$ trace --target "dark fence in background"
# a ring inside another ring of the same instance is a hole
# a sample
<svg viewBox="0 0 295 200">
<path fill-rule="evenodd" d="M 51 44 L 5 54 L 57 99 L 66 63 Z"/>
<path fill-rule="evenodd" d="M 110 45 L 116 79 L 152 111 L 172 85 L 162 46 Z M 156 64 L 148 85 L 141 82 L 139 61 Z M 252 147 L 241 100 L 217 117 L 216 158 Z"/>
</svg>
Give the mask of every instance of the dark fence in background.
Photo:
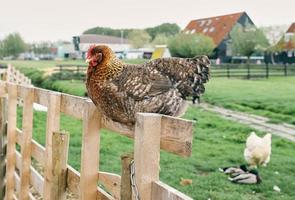
<svg viewBox="0 0 295 200">
<path fill-rule="evenodd" d="M 66 64 L 62 65 L 57 65 L 54 71 L 57 72 L 66 72 L 81 73 L 86 73 L 87 69 L 87 66 L 89 65 L 75 65 L 69 64 Z"/>
<path fill-rule="evenodd" d="M 265 65 L 266 64 L 257 65 L 249 64 L 251 65 L 243 64 L 223 64 L 219 65 L 212 65 L 211 70 L 211 76 L 214 77 L 238 78 L 250 79 L 253 78 L 267 78 L 273 76 L 295 76 L 295 64 Z"/>
</svg>

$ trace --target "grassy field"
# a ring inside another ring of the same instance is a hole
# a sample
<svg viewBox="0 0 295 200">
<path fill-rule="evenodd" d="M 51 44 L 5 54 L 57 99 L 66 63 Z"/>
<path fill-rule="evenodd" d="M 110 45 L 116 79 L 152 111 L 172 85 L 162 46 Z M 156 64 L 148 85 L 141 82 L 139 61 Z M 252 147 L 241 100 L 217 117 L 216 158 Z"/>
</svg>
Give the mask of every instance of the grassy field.
<svg viewBox="0 0 295 200">
<path fill-rule="evenodd" d="M 270 122 L 275 123 L 281 123 L 283 122 L 293 124 L 295 125 L 295 77 L 282 77 L 276 78 L 254 80 L 244 80 L 220 78 L 213 78 L 206 86 L 206 91 L 203 100 L 209 103 L 231 109 L 264 116 L 270 118 Z M 67 80 L 63 80 L 54 82 L 54 89 L 75 95 L 83 96 L 86 90 L 85 85 L 82 81 L 76 80 L 71 81 Z"/>
<path fill-rule="evenodd" d="M 86 65 L 85 60 L 43 60 L 39 61 L 23 60 L 0 60 L 0 64 L 11 64 L 17 68 L 33 68 L 46 71 L 56 67 L 56 65 L 70 64 L 75 65 Z M 128 59 L 123 60 L 128 63 L 132 63 L 135 64 L 144 62 L 144 59 L 134 59 L 130 60 Z"/>
<path fill-rule="evenodd" d="M 216 170 L 220 167 L 240 164 L 244 162 L 243 157 L 243 152 L 245 140 L 252 129 L 245 126 L 222 119 L 214 114 L 196 108 L 190 107 L 184 118 L 190 119 L 197 118 L 197 123 L 194 127 L 193 134 L 194 134 L 193 151 L 191 158 L 184 158 L 161 151 L 161 170 L 160 179 L 195 199 L 215 199 L 234 200 L 238 199 L 269 200 L 281 199 L 288 200 L 294 199 L 295 193 L 295 184 L 294 180 L 295 174 L 294 168 L 295 164 L 295 144 L 275 136 L 273 137 L 271 161 L 268 167 L 259 170 L 263 179 L 262 185 L 238 185 L 230 183 L 225 175 Z M 114 172 L 120 174 L 120 155 L 124 153 L 132 151 L 133 145 L 133 140 L 126 138 L 105 130 L 101 134 L 100 167 L 102 171 Z M 80 157 L 82 125 L 81 121 L 65 116 L 61 116 L 61 129 L 70 132 L 69 164 L 79 170 L 80 166 Z M 44 146 L 45 142 L 46 113 L 42 112 L 34 112 L 34 120 L 33 137 Z M 184 186 L 179 185 L 181 178 L 185 178 L 192 179 L 192 185 Z M 275 184 L 282 189 L 281 193 L 274 192 L 272 188 Z M 18 111 L 18 126 L 21 127 L 21 108 Z"/>
<path fill-rule="evenodd" d="M 273 123 L 284 122 L 292 124 L 295 124 L 295 77 L 278 77 L 276 78 L 249 80 L 230 79 L 222 78 L 213 78 L 206 86 L 206 92 L 204 96 L 204 100 L 212 104 L 232 109 L 269 117 Z"/>
</svg>

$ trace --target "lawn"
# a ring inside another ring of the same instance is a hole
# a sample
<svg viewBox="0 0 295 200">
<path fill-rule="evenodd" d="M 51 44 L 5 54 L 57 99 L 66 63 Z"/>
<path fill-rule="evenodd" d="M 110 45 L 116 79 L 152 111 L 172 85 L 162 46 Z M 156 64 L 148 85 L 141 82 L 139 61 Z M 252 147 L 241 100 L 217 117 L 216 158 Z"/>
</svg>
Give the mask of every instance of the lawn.
<svg viewBox="0 0 295 200">
<path fill-rule="evenodd" d="M 80 60 L 82 59 L 78 60 L 42 60 L 38 61 L 24 60 L 0 60 L 0 64 L 11 64 L 17 68 L 32 68 L 46 71 L 56 67 L 56 65 L 70 64 L 75 65 L 86 65 L 85 60 Z M 142 63 L 146 60 L 143 59 L 135 59 L 129 60 L 131 59 L 125 59 L 124 62 L 129 63 L 135 64 Z"/>
<path fill-rule="evenodd" d="M 274 77 L 267 79 L 247 80 L 218 78 L 213 78 L 206 86 L 206 91 L 203 99 L 209 103 L 227 108 L 269 117 L 273 123 L 284 122 L 295 125 L 295 77 Z"/>
<path fill-rule="evenodd" d="M 206 85 L 206 91 L 203 100 L 209 103 L 231 109 L 264 116 L 270 118 L 270 122 L 275 123 L 279 123 L 283 122 L 293 124 L 295 125 L 295 77 L 278 77 L 276 78 L 253 80 L 228 79 L 224 78 L 212 78 Z M 54 82 L 54 89 L 75 95 L 83 96 L 86 90 L 85 85 L 83 81 L 75 80 L 63 80 Z"/>
<path fill-rule="evenodd" d="M 190 158 L 184 158 L 161 151 L 161 170 L 160 179 L 170 185 L 190 196 L 194 199 L 225 199 L 223 200 L 250 199 L 257 200 L 265 199 L 269 200 L 282 199 L 288 200 L 294 199 L 295 193 L 295 171 L 293 170 L 295 165 L 295 144 L 286 140 L 275 136 L 273 137 L 271 161 L 268 167 L 259 170 L 264 181 L 259 185 L 238 185 L 230 183 L 225 175 L 216 170 L 220 167 L 240 164 L 244 162 L 243 157 L 243 150 L 245 145 L 245 141 L 249 133 L 252 129 L 246 126 L 223 119 L 212 113 L 196 108 L 190 107 L 184 118 L 190 119 L 197 118 L 197 124 L 195 124 L 193 131 L 194 137 L 192 155 Z M 132 151 L 133 145 L 133 141 L 123 136 L 118 135 L 104 129 L 101 134 L 100 167 L 102 171 L 114 172 L 120 174 L 120 155 L 124 153 Z M 61 129 L 70 132 L 69 164 L 79 170 L 80 166 L 80 157 L 82 125 L 80 121 L 64 115 L 61 118 Z M 34 112 L 34 118 L 33 137 L 44 146 L 45 140 L 46 113 L 42 112 Z M 182 178 L 192 179 L 192 185 L 182 186 L 179 183 Z M 21 109 L 18 109 L 18 125 L 20 128 L 21 122 Z M 276 192 L 272 189 L 275 184 L 281 188 L 281 193 Z"/>
</svg>

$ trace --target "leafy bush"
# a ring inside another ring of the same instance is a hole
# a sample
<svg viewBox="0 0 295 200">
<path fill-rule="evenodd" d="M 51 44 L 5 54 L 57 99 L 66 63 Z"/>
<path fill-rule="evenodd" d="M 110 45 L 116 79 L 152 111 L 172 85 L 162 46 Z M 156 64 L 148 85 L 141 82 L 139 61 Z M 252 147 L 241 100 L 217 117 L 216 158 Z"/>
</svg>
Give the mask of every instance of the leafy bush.
<svg viewBox="0 0 295 200">
<path fill-rule="evenodd" d="M 42 87 L 42 86 L 44 79 L 44 71 L 38 70 L 39 69 L 29 68 L 21 68 L 20 70 L 23 74 L 31 79 L 33 85 L 34 85 L 38 87 Z"/>
<path fill-rule="evenodd" d="M 215 45 L 212 39 L 211 38 L 201 34 L 188 34 L 180 33 L 175 36 L 169 41 L 168 46 L 169 49 L 172 55 L 172 56 L 179 57 L 193 57 L 199 55 L 210 55 L 215 47 Z"/>
</svg>

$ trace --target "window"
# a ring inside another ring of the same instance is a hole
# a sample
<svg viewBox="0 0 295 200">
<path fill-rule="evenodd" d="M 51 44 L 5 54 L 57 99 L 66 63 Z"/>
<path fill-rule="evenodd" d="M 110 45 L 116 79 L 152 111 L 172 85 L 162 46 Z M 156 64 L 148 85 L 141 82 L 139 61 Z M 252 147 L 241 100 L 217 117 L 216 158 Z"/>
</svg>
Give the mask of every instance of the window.
<svg viewBox="0 0 295 200">
<path fill-rule="evenodd" d="M 209 26 L 211 24 L 212 20 L 210 18 L 207 22 L 207 26 Z"/>
<path fill-rule="evenodd" d="M 201 27 L 205 24 L 206 21 L 204 20 L 202 20 L 199 22 Z"/>
<path fill-rule="evenodd" d="M 211 27 L 209 30 L 209 32 L 213 32 L 215 29 L 215 27 Z"/>
<path fill-rule="evenodd" d="M 204 28 L 203 31 L 203 33 L 206 33 L 208 30 L 208 28 Z"/>
<path fill-rule="evenodd" d="M 192 31 L 191 29 L 191 34 L 195 33 L 196 30 L 194 28 Z"/>
</svg>

